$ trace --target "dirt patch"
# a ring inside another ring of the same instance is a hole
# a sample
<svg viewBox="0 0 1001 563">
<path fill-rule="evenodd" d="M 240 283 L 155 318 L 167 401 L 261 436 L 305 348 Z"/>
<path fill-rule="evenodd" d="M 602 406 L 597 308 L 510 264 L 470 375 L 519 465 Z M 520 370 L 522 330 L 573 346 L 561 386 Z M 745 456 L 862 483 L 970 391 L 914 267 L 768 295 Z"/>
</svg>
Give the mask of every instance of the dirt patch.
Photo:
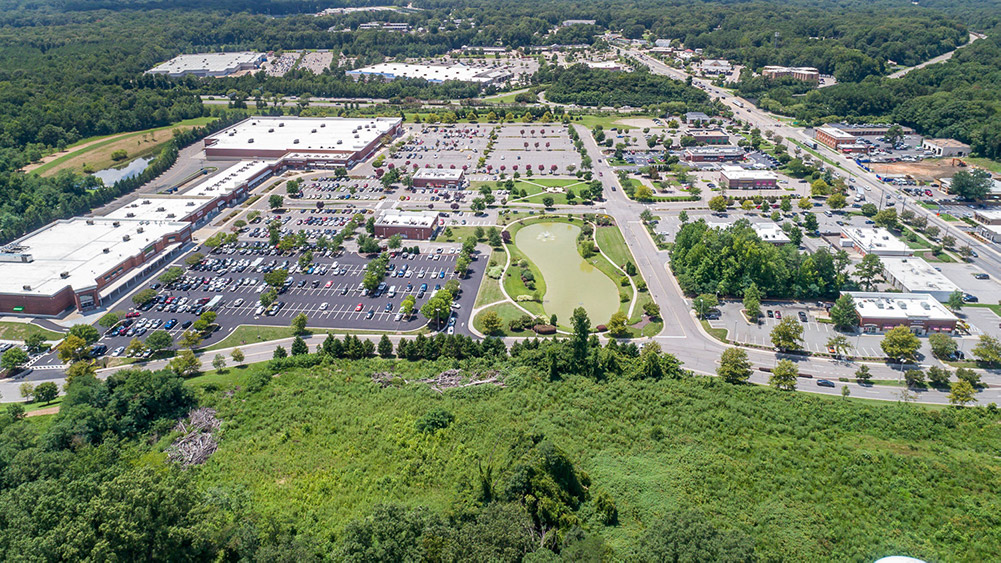
<svg viewBox="0 0 1001 563">
<path fill-rule="evenodd" d="M 918 162 L 872 163 L 869 167 L 875 172 L 882 175 L 893 174 L 906 174 L 919 181 L 934 181 L 952 176 L 960 170 L 969 170 L 965 167 L 953 166 L 952 159 L 937 159 Z"/>
<path fill-rule="evenodd" d="M 96 147 L 89 144 L 87 148 L 75 148 L 67 159 L 41 173 L 44 176 L 50 176 L 61 170 L 83 171 L 85 165 L 92 170 L 101 170 L 125 164 L 133 159 L 150 155 L 156 152 L 163 144 L 172 139 L 174 129 L 183 130 L 193 129 L 193 126 L 177 126 L 179 127 L 140 133 L 125 133 L 108 144 L 102 144 L 108 139 L 103 139 L 95 144 L 101 144 Z M 112 161 L 111 154 L 119 150 L 124 150 L 127 154 L 127 159 L 120 161 Z"/>
<path fill-rule="evenodd" d="M 42 416 L 56 414 L 59 412 L 60 408 L 59 406 L 55 406 L 27 412 L 24 417 L 29 417 Z"/>
<path fill-rule="evenodd" d="M 657 126 L 652 119 L 638 118 L 626 118 L 617 120 L 617 122 L 628 127 L 643 128 L 648 127 L 652 128 Z"/>
</svg>

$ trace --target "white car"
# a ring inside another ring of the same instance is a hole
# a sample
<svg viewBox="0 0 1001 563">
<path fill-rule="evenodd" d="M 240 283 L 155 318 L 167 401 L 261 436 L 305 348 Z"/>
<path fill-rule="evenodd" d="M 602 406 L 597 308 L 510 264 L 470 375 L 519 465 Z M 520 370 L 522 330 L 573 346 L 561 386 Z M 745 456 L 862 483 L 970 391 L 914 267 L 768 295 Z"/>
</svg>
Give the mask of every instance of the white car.
<svg viewBox="0 0 1001 563">
<path fill-rule="evenodd" d="M 320 303 L 319 310 L 323 311 L 328 309 L 328 303 L 326 302 Z"/>
<path fill-rule="evenodd" d="M 244 299 L 240 298 L 239 298 L 233 302 L 233 307 L 239 307 L 244 303 Z"/>
<path fill-rule="evenodd" d="M 113 351 L 111 355 L 115 357 L 117 357 L 121 355 L 125 348 L 123 346 L 119 346 Z"/>
</svg>

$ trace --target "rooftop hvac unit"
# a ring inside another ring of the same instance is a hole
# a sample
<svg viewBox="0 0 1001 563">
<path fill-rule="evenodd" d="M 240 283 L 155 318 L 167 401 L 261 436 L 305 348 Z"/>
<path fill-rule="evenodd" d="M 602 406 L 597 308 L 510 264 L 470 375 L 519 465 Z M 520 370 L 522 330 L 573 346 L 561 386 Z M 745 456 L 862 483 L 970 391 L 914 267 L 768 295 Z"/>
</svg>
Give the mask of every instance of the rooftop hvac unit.
<svg viewBox="0 0 1001 563">
<path fill-rule="evenodd" d="M 22 287 L 24 291 L 31 291 L 31 286 L 29 285 L 23 285 Z"/>
<path fill-rule="evenodd" d="M 248 143 L 253 143 L 255 139 L 251 138 L 249 140 L 248 138 Z"/>
<path fill-rule="evenodd" d="M 186 205 L 186 206 L 191 207 L 191 206 L 195 206 L 197 204 L 194 202 L 188 202 Z"/>
<path fill-rule="evenodd" d="M 342 139 L 338 139 L 337 142 L 338 146 L 339 145 L 343 143 L 343 140 Z"/>
<path fill-rule="evenodd" d="M 87 219 L 86 222 L 87 225 L 94 225 L 95 223 L 96 222 L 92 219 Z"/>
<path fill-rule="evenodd" d="M 147 199 L 148 200 L 143 200 L 142 203 L 145 204 L 150 204 L 151 202 L 151 201 Z"/>
<path fill-rule="evenodd" d="M 326 125 L 326 123 L 321 123 L 320 126 L 322 128 L 324 128 Z"/>
<path fill-rule="evenodd" d="M 315 133 L 317 132 L 317 128 L 316 130 L 315 128 L 311 130 L 311 133 Z"/>
<path fill-rule="evenodd" d="M 110 253 L 110 249 L 106 248 L 104 250 L 103 248 L 103 253 L 106 254 Z"/>
<path fill-rule="evenodd" d="M 155 211 L 160 212 L 164 212 L 166 210 L 165 207 L 160 207 Z"/>
<path fill-rule="evenodd" d="M 130 212 L 131 213 L 127 213 L 126 216 L 128 218 L 134 218 L 135 216 L 135 214 Z"/>
<path fill-rule="evenodd" d="M 354 138 L 358 139 L 356 138 L 359 138 L 359 136 L 360 135 L 356 134 L 355 133 Z"/>
<path fill-rule="evenodd" d="M 144 228 L 142 227 L 138 227 L 137 232 L 138 233 L 142 233 L 144 232 Z"/>
<path fill-rule="evenodd" d="M 274 132 L 274 128 L 270 128 L 268 131 L 269 133 L 273 133 Z"/>
<path fill-rule="evenodd" d="M 166 215 L 167 218 L 172 218 L 176 217 L 176 214 L 172 213 Z"/>
<path fill-rule="evenodd" d="M 297 144 L 299 143 L 299 139 L 294 139 L 293 144 Z"/>
<path fill-rule="evenodd" d="M 278 126 L 280 127 L 284 127 L 285 125 L 285 123 L 284 122 L 280 122 Z"/>
<path fill-rule="evenodd" d="M 66 279 L 70 276 L 69 272 L 62 272 L 61 274 L 60 272 L 60 276 L 62 279 Z"/>
<path fill-rule="evenodd" d="M 120 222 L 118 221 L 114 221 L 113 223 L 113 227 L 117 227 L 116 228 L 120 226 Z"/>
</svg>

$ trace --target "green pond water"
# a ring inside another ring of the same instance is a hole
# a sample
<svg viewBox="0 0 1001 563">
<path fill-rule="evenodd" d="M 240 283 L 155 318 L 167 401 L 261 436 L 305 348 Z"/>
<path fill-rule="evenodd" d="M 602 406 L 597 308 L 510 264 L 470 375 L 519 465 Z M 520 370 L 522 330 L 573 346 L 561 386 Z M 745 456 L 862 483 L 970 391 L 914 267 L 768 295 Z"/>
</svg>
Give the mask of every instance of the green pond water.
<svg viewBox="0 0 1001 563">
<path fill-rule="evenodd" d="M 593 325 L 605 324 L 619 308 L 618 287 L 610 278 L 582 258 L 575 247 L 581 228 L 563 222 L 529 224 L 517 232 L 515 242 L 519 249 L 540 269 L 547 287 L 543 305 L 547 314 L 556 314 L 561 324 L 568 325 L 573 309 L 584 306 Z"/>
</svg>

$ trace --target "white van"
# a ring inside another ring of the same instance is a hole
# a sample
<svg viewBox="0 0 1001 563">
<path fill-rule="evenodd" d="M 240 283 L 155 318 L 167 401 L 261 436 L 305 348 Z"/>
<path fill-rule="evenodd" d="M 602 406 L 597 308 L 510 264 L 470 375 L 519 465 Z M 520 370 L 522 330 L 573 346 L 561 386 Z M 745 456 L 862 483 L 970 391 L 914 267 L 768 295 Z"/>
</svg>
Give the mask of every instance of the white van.
<svg viewBox="0 0 1001 563">
<path fill-rule="evenodd" d="M 396 286 L 394 285 L 389 288 L 388 293 L 388 297 L 390 298 L 394 298 L 396 294 Z"/>
</svg>

